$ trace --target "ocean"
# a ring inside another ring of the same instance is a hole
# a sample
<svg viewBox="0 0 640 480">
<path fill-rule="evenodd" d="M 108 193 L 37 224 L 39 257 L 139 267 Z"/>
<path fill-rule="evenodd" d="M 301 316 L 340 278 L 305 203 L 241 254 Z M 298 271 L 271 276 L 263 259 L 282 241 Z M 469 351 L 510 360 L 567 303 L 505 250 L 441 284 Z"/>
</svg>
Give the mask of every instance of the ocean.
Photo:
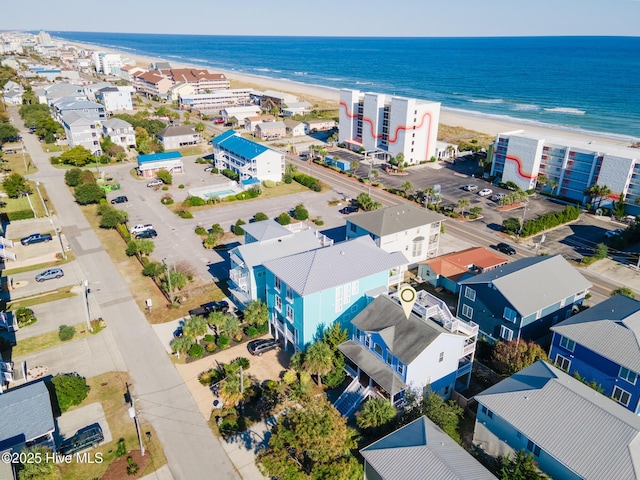
<svg viewBox="0 0 640 480">
<path fill-rule="evenodd" d="M 622 138 L 640 139 L 640 37 L 518 37 L 456 38 L 283 37 L 183 35 L 71 32 L 49 32 L 56 37 L 132 53 L 203 66 L 212 70 L 219 69 L 334 88 L 351 88 L 441 102 L 443 109 L 506 120 L 514 119 L 528 123 L 584 132 L 600 132 Z"/>
</svg>

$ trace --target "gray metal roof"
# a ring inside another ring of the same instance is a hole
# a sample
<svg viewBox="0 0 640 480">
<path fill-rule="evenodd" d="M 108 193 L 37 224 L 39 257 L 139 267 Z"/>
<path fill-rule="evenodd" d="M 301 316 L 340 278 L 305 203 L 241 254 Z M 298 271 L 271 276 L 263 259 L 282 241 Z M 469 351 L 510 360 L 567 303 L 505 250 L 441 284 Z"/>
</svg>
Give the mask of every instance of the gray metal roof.
<svg viewBox="0 0 640 480">
<path fill-rule="evenodd" d="M 272 260 L 264 263 L 265 267 L 282 280 L 301 296 L 317 292 L 353 281 L 407 264 L 408 260 L 402 253 L 398 252 L 389 253 L 379 248 L 369 236 L 365 236 L 335 244 L 328 247 Z"/>
<path fill-rule="evenodd" d="M 160 138 L 181 136 L 188 135 L 194 135 L 197 133 L 193 127 L 189 126 L 168 126 L 158 132 L 157 135 Z"/>
<path fill-rule="evenodd" d="M 131 128 L 132 126 L 131 124 L 121 119 L 114 117 L 107 120 L 103 120 L 101 123 L 103 127 L 112 128 L 110 129 L 127 128 Z"/>
<path fill-rule="evenodd" d="M 586 480 L 617 479 L 636 479 L 640 473 L 635 470 L 634 465 L 640 465 L 640 417 L 579 381 L 543 361 L 540 361 L 475 396 L 477 401 L 510 424 L 543 450 Z"/>
<path fill-rule="evenodd" d="M 385 480 L 495 480 L 495 476 L 430 420 L 425 416 L 419 418 L 366 447 L 360 451 L 366 462 Z"/>
<path fill-rule="evenodd" d="M 266 261 L 290 255 L 315 249 L 321 247 L 320 241 L 312 230 L 305 230 L 285 236 L 278 238 L 269 239 L 258 242 L 254 242 L 236 247 L 233 251 L 244 261 L 245 265 L 249 268 L 262 264 Z"/>
<path fill-rule="evenodd" d="M 398 359 L 408 365 L 419 355 L 436 339 L 442 334 L 452 334 L 445 329 L 431 320 L 424 320 L 412 313 L 408 319 L 405 315 L 402 307 L 396 300 L 384 295 L 377 297 L 361 312 L 352 320 L 352 324 L 362 331 L 379 333 L 383 338 L 387 346 Z"/>
<path fill-rule="evenodd" d="M 527 316 L 572 295 L 588 289 L 593 285 L 587 280 L 560 255 L 524 258 L 461 281 L 460 285 L 468 285 L 492 283 L 495 287 L 514 307 L 523 316 Z"/>
<path fill-rule="evenodd" d="M 97 121 L 86 118 L 76 111 L 71 111 L 63 113 L 62 117 L 64 124 L 65 122 L 68 126 L 75 125 L 93 125 Z"/>
<path fill-rule="evenodd" d="M 272 219 L 250 223 L 242 226 L 243 230 L 248 233 L 258 241 L 262 241 L 275 238 L 279 238 L 285 236 L 292 235 L 292 232 Z"/>
<path fill-rule="evenodd" d="M 357 214 L 349 216 L 347 223 L 352 223 L 379 237 L 401 232 L 406 230 L 428 225 L 432 223 L 444 220 L 445 217 L 432 211 L 409 204 L 403 204 L 376 210 Z"/>
<path fill-rule="evenodd" d="M 389 394 L 393 395 L 409 388 L 406 384 L 396 372 L 364 346 L 354 341 L 350 340 L 339 345 L 338 348 L 341 352 L 367 374 Z"/>
<path fill-rule="evenodd" d="M 10 390 L 0 395 L 0 451 L 20 443 L 34 439 L 54 430 L 54 421 L 49 393 L 43 381 L 39 381 L 22 387 Z"/>
<path fill-rule="evenodd" d="M 604 357 L 635 372 L 640 373 L 640 302 L 623 295 L 616 295 L 552 327 L 552 330 L 599 354 Z"/>
</svg>

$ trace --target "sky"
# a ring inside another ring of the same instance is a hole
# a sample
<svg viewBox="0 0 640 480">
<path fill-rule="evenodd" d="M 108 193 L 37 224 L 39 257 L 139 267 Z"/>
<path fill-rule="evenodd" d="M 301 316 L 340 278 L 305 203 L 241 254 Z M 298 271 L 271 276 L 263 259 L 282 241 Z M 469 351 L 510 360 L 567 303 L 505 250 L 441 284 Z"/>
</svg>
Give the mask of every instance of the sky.
<svg viewBox="0 0 640 480">
<path fill-rule="evenodd" d="M 337 36 L 411 36 L 444 37 L 594 35 L 617 36 L 640 36 L 640 0 L 353 0 L 247 0 L 241 1 L 189 0 L 183 3 L 172 0 L 110 0 L 106 2 L 91 2 L 84 0 L 30 0 L 26 1 L 4 1 L 0 14 L 0 30 L 23 30 L 160 33 L 230 35 Z"/>
</svg>

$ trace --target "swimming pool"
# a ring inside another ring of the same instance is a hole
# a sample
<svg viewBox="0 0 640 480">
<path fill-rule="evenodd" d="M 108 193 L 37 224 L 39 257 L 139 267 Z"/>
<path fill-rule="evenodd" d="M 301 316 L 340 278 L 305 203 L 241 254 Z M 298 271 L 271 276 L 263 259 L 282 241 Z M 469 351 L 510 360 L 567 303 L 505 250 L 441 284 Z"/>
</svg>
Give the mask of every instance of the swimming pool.
<svg viewBox="0 0 640 480">
<path fill-rule="evenodd" d="M 228 190 L 223 190 L 204 194 L 203 196 L 208 199 L 209 198 L 217 197 L 222 198 L 231 195 L 236 194 L 235 190 L 230 189 L 226 189 Z"/>
</svg>

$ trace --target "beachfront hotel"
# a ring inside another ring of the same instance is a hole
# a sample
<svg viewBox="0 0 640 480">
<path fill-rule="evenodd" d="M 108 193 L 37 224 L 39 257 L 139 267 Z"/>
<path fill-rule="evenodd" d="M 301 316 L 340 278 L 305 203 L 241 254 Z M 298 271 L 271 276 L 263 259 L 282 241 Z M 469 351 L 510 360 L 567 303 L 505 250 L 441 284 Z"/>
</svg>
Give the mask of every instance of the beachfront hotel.
<svg viewBox="0 0 640 480">
<path fill-rule="evenodd" d="M 340 91 L 339 130 L 339 141 L 346 144 L 349 148 L 356 150 L 363 148 L 367 151 L 386 157 L 394 157 L 401 153 L 404 155 L 404 161 L 410 164 L 416 164 L 430 159 L 436 155 L 436 146 L 440 109 L 440 103 L 374 93 L 362 93 L 356 90 L 344 89 Z"/>
<path fill-rule="evenodd" d="M 593 184 L 609 187 L 612 193 L 609 198 L 616 200 L 624 193 L 628 212 L 640 214 L 640 150 L 599 142 L 549 136 L 522 130 L 498 134 L 489 154 L 493 161 L 490 175 L 504 182 L 513 182 L 524 191 L 535 188 L 537 183 L 542 183 L 542 190 L 582 203 L 590 200 L 583 192 Z"/>
</svg>

